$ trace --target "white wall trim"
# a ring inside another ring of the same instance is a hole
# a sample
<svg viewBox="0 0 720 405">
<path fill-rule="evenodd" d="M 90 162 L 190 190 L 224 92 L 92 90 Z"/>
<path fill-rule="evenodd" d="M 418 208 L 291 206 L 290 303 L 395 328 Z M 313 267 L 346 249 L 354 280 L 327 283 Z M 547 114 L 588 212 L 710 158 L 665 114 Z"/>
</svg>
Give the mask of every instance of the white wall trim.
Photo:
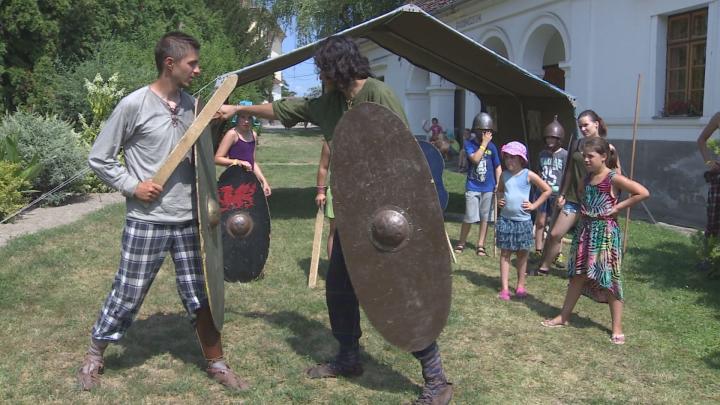
<svg viewBox="0 0 720 405">
<path fill-rule="evenodd" d="M 507 59 L 511 61 L 515 61 L 515 55 L 511 41 L 505 30 L 498 26 L 493 26 L 484 31 L 478 38 L 478 42 L 484 45 L 486 41 L 492 38 L 498 38 L 502 42 L 506 49 L 508 54 Z"/>
</svg>

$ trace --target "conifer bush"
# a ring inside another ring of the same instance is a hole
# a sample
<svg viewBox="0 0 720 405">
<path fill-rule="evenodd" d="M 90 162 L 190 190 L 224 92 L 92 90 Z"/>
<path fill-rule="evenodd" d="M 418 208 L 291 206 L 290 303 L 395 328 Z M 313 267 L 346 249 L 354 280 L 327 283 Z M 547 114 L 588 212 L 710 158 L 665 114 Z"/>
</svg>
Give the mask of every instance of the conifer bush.
<svg viewBox="0 0 720 405">
<path fill-rule="evenodd" d="M 28 165 L 36 158 L 40 166 L 39 172 L 31 181 L 31 187 L 41 193 L 49 191 L 75 176 L 87 168 L 87 158 L 88 150 L 82 143 L 70 124 L 59 119 L 55 116 L 44 116 L 33 113 L 20 111 L 10 114 L 6 114 L 0 125 L 0 139 L 9 136 L 14 137 L 17 141 L 18 152 L 24 165 Z M 45 202 L 57 206 L 73 196 L 83 193 L 82 180 L 84 176 L 79 176 L 77 180 L 69 184 L 48 197 Z"/>
</svg>

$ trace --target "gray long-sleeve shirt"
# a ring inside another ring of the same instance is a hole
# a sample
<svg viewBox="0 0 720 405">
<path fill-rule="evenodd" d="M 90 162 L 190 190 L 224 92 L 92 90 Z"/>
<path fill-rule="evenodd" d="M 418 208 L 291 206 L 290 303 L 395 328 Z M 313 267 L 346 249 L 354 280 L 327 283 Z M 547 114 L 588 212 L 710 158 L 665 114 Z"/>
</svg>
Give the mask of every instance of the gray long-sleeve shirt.
<svg viewBox="0 0 720 405">
<path fill-rule="evenodd" d="M 135 91 L 122 99 L 104 125 L 93 146 L 89 155 L 89 165 L 104 182 L 122 192 L 126 199 L 127 218 L 156 223 L 178 223 L 192 220 L 195 216 L 193 208 L 194 169 L 189 158 L 184 159 L 168 179 L 159 198 L 148 204 L 134 198 L 134 191 L 140 182 L 149 179 L 158 171 L 162 164 L 194 120 L 194 98 L 182 91 L 175 115 L 171 114 L 169 106 L 146 86 Z M 121 147 L 124 151 L 125 165 L 121 164 L 117 158 Z"/>
</svg>

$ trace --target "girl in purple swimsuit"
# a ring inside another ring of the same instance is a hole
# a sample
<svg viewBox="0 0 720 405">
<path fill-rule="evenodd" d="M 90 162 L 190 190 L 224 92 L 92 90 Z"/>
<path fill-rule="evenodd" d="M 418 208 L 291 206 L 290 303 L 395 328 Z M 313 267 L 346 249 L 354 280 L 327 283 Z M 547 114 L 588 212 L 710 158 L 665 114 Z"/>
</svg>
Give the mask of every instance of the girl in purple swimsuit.
<svg viewBox="0 0 720 405">
<path fill-rule="evenodd" d="M 236 126 L 228 130 L 223 137 L 215 155 L 215 164 L 223 166 L 242 166 L 245 170 L 254 172 L 254 173 L 262 185 L 265 196 L 270 196 L 271 192 L 271 188 L 264 176 L 259 165 L 255 159 L 255 152 L 257 140 L 257 134 L 251 128 L 252 118 L 248 115 L 241 113 L 238 116 L 238 122 Z"/>
</svg>

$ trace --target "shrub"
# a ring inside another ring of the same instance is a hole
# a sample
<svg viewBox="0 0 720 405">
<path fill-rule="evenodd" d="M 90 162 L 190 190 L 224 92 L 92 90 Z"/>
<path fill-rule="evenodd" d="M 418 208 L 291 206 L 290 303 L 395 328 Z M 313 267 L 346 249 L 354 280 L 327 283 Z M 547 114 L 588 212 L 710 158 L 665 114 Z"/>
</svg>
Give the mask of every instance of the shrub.
<svg viewBox="0 0 720 405">
<path fill-rule="evenodd" d="M 10 136 L 17 138 L 17 147 L 24 165 L 28 165 L 36 155 L 41 167 L 37 176 L 32 181 L 32 187 L 39 192 L 47 192 L 78 174 L 86 168 L 87 148 L 83 147 L 77 134 L 68 123 L 60 120 L 54 116 L 41 116 L 37 114 L 18 111 L 12 114 L 6 114 L 0 126 L 0 139 Z M 82 184 L 78 181 L 70 184 L 49 196 L 46 201 L 51 204 L 59 204 L 71 196 L 82 193 Z"/>
<path fill-rule="evenodd" d="M 22 192 L 29 187 L 29 183 L 24 177 L 19 175 L 22 170 L 22 166 L 18 163 L 2 160 L 0 160 L 0 219 L 3 219 L 21 209 L 26 201 L 26 197 Z"/>
<path fill-rule="evenodd" d="M 703 265 L 708 266 L 710 271 L 714 273 L 720 271 L 720 238 L 713 236 L 706 237 L 702 231 L 697 231 L 692 237 L 692 241 L 698 259 Z"/>
</svg>

